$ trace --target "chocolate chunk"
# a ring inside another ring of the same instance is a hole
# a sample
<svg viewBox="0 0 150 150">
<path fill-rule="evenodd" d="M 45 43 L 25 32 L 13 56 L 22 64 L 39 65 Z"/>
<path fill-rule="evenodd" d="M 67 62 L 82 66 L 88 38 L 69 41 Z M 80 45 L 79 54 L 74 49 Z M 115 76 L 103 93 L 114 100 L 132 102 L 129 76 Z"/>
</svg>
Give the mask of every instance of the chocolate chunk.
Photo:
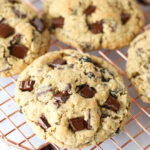
<svg viewBox="0 0 150 150">
<path fill-rule="evenodd" d="M 18 18 L 22 18 L 22 19 L 27 17 L 27 15 L 22 13 L 14 7 L 12 7 L 12 9 L 14 13 Z"/>
<path fill-rule="evenodd" d="M 148 77 L 148 81 L 150 84 L 150 77 Z"/>
<path fill-rule="evenodd" d="M 81 63 L 87 62 L 92 63 L 92 60 L 87 56 L 83 56 L 85 57 L 82 57 L 78 60 L 82 62 Z"/>
<path fill-rule="evenodd" d="M 30 21 L 31 25 L 33 25 L 36 29 L 38 31 L 42 33 L 44 31 L 45 27 L 45 26 L 42 20 L 38 19 L 39 18 L 34 18 L 34 19 Z"/>
<path fill-rule="evenodd" d="M 102 74 L 101 81 L 104 82 L 109 82 L 111 78 L 105 78 Z"/>
<path fill-rule="evenodd" d="M 87 16 L 91 14 L 95 11 L 96 7 L 91 5 L 89 7 L 85 9 L 83 13 Z"/>
<path fill-rule="evenodd" d="M 144 5 L 145 5 L 149 4 L 145 2 L 147 1 L 141 0 L 136 0 L 139 2 Z"/>
<path fill-rule="evenodd" d="M 103 82 L 109 82 L 112 77 L 113 79 L 113 74 L 107 69 L 102 69 L 101 71 L 100 69 L 101 75 L 102 73 L 101 80 Z"/>
<path fill-rule="evenodd" d="M 52 29 L 61 28 L 63 28 L 64 22 L 64 18 L 63 17 L 59 17 L 57 18 L 53 18 L 52 21 Z"/>
<path fill-rule="evenodd" d="M 16 34 L 11 41 L 10 40 L 11 45 L 18 44 L 20 42 L 22 35 L 20 34 Z"/>
<path fill-rule="evenodd" d="M 78 94 L 83 97 L 86 98 L 91 98 L 95 95 L 96 91 L 93 87 L 89 87 L 88 85 L 84 84 L 82 85 L 80 85 L 79 88 Z"/>
<path fill-rule="evenodd" d="M 122 12 L 121 17 L 122 24 L 126 24 L 127 22 L 130 18 L 131 17 L 130 14 L 126 13 L 123 13 Z"/>
<path fill-rule="evenodd" d="M 35 81 L 31 80 L 27 80 L 29 81 L 21 81 L 19 87 L 20 90 L 23 91 L 32 91 L 33 90 L 33 86 L 35 83 Z"/>
<path fill-rule="evenodd" d="M 65 65 L 66 64 L 66 60 L 61 59 L 63 58 L 57 58 L 59 59 L 55 59 L 50 65 L 52 67 L 56 67 L 60 65 Z"/>
<path fill-rule="evenodd" d="M 16 0 L 8 0 L 10 3 L 15 4 L 16 3 L 20 3 Z"/>
<path fill-rule="evenodd" d="M 38 120 L 38 123 L 42 129 L 46 130 L 47 129 L 50 127 L 51 127 L 46 118 L 43 114 Z"/>
<path fill-rule="evenodd" d="M 59 101 L 59 103 L 65 103 L 66 101 L 70 96 L 70 94 L 66 91 L 62 91 L 64 92 L 59 92 L 54 95 L 55 100 Z"/>
<path fill-rule="evenodd" d="M 57 150 L 52 144 L 48 144 L 48 145 L 44 147 L 41 149 L 39 150 Z"/>
<path fill-rule="evenodd" d="M 25 57 L 26 57 L 28 49 L 28 48 L 22 45 L 16 44 L 14 46 L 13 44 L 10 48 L 10 54 L 18 58 L 23 59 Z"/>
<path fill-rule="evenodd" d="M 119 110 L 120 106 L 119 102 L 112 96 L 110 95 L 107 100 L 104 104 L 103 106 L 106 108 L 107 108 L 115 112 L 117 112 Z"/>
<path fill-rule="evenodd" d="M 101 117 L 101 119 L 106 118 L 109 116 L 106 114 L 102 114 Z"/>
<path fill-rule="evenodd" d="M 14 28 L 13 28 L 7 24 L 1 23 L 0 24 L 0 38 L 6 38 L 13 34 L 14 34 Z"/>
<path fill-rule="evenodd" d="M 92 33 L 96 34 L 104 32 L 103 31 L 103 20 L 99 20 L 101 21 L 97 21 L 97 22 L 90 25 L 89 26 L 89 27 L 92 32 Z"/>
<path fill-rule="evenodd" d="M 118 128 L 115 133 L 118 134 L 120 133 L 120 128 Z"/>
<path fill-rule="evenodd" d="M 79 118 L 74 118 L 69 120 L 68 123 L 69 121 L 69 126 L 74 132 L 78 131 L 83 130 L 86 128 L 85 125 L 84 117 L 77 117 Z"/>
</svg>

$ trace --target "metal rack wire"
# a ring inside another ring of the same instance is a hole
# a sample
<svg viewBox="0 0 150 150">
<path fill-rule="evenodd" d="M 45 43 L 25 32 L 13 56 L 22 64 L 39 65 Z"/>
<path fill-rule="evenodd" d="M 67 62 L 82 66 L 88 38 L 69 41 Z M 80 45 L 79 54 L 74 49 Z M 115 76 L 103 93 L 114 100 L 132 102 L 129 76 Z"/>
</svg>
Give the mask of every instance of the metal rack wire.
<svg viewBox="0 0 150 150">
<path fill-rule="evenodd" d="M 128 120 L 124 129 L 118 136 L 109 139 L 101 143 L 86 149 L 94 150 L 103 149 L 139 149 L 146 150 L 150 149 L 150 105 L 144 104 L 136 94 L 132 86 L 127 79 L 125 71 L 125 66 L 127 59 L 127 48 L 119 50 L 114 51 L 104 50 L 100 50 L 97 52 L 91 52 L 91 54 L 97 55 L 101 57 L 113 65 L 122 75 L 124 77 L 125 83 L 129 91 L 131 102 L 131 112 L 129 120 Z M 18 108 L 15 104 L 14 99 L 14 88 L 17 77 L 16 76 L 5 79 L 0 78 L 0 140 L 1 140 L 20 149 L 27 150 L 39 150 L 49 144 L 37 138 L 35 134 L 31 130 L 28 126 L 24 119 L 23 115 L 20 113 Z M 61 50 L 63 48 L 69 48 L 65 45 L 56 40 L 54 37 L 52 37 L 50 50 L 57 49 Z M 150 27 L 150 6 L 143 6 L 143 8 L 147 22 L 143 30 L 145 30 Z M 24 0 L 33 8 L 40 13 L 40 8 L 38 7 L 42 4 L 40 0 Z M 55 148 L 59 149 L 56 145 Z"/>
</svg>

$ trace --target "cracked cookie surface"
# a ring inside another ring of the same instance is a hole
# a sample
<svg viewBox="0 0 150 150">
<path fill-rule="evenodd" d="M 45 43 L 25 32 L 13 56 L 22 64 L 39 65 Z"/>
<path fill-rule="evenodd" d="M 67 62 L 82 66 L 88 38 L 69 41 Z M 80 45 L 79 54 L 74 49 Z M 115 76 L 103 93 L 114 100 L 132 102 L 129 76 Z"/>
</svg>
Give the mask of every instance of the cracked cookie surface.
<svg viewBox="0 0 150 150">
<path fill-rule="evenodd" d="M 49 28 L 56 38 L 63 42 L 72 46 L 73 47 L 87 51 L 103 48 L 109 49 L 111 50 L 124 47 L 124 46 L 129 45 L 130 41 L 139 33 L 144 24 L 144 16 L 142 12 L 135 1 L 131 0 L 72 0 L 44 0 L 43 13 L 43 17 L 45 18 L 45 22 L 48 24 Z"/>
<path fill-rule="evenodd" d="M 34 10 L 26 4 L 22 2 L 19 0 L 1 0 L 0 3 L 0 76 L 1 76 L 5 77 L 14 75 L 19 73 L 35 59 L 40 56 L 44 54 L 48 50 L 49 44 L 50 39 L 49 32 L 45 27 L 43 21 L 39 18 Z"/>
<path fill-rule="evenodd" d="M 122 78 L 118 72 L 109 64 L 100 58 L 88 55 L 89 54 L 82 54 L 73 50 L 64 50 L 49 53 L 37 59 L 20 74 L 16 86 L 15 98 L 17 103 L 21 108 L 27 121 L 38 136 L 63 148 L 81 148 L 96 144 L 110 137 L 119 133 L 122 129 L 128 117 L 130 108 L 130 102 L 128 96 L 127 90 L 124 85 Z"/>
<path fill-rule="evenodd" d="M 128 59 L 126 68 L 127 72 L 127 74 L 131 82 L 135 88 L 137 92 L 141 97 L 141 99 L 145 102 L 150 103 L 150 44 L 149 46 L 150 40 L 150 30 L 148 30 L 146 31 L 140 35 L 132 42 L 128 51 Z"/>
</svg>

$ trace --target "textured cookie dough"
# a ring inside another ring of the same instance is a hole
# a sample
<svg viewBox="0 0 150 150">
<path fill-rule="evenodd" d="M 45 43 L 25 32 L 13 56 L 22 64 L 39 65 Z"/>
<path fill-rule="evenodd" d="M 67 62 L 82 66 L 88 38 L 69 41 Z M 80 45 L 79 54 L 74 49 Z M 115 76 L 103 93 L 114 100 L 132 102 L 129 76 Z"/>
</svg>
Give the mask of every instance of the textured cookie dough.
<svg viewBox="0 0 150 150">
<path fill-rule="evenodd" d="M 124 46 L 129 45 L 130 41 L 139 33 L 144 24 L 144 16 L 137 4 L 134 0 L 44 0 L 43 12 L 43 16 L 51 31 L 55 35 L 57 39 L 76 48 L 89 51 L 101 48 L 111 49 L 111 50 L 124 47 Z"/>
<path fill-rule="evenodd" d="M 123 127 L 129 115 L 130 104 L 126 88 L 125 87 L 121 76 L 113 67 L 100 58 L 81 53 L 71 50 L 64 50 L 66 51 L 52 52 L 47 54 L 37 59 L 21 73 L 17 82 L 16 87 L 15 98 L 17 103 L 21 108 L 27 121 L 31 126 L 36 134 L 40 137 L 61 147 L 66 148 L 81 148 L 93 145 L 119 133 Z"/>
<path fill-rule="evenodd" d="M 137 92 L 141 97 L 141 98 L 143 101 L 144 102 L 150 103 L 150 30 L 148 30 L 146 31 L 140 35 L 132 42 L 130 47 L 128 51 L 128 58 L 126 70 L 127 70 L 127 74 L 132 83 L 135 88 Z"/>
<path fill-rule="evenodd" d="M 19 0 L 0 0 L 0 76 L 5 77 L 14 75 L 19 73 L 36 58 L 47 52 L 49 45 L 50 38 L 49 33 L 49 32 L 45 27 L 44 23 L 43 22 L 37 15 L 35 11 L 30 7 L 24 3 Z"/>
</svg>

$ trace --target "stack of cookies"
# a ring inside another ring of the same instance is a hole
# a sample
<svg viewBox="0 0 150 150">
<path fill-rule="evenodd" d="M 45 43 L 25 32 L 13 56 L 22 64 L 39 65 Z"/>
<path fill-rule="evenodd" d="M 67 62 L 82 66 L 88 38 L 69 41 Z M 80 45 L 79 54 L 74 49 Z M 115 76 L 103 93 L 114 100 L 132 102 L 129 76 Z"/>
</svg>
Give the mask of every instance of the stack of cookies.
<svg viewBox="0 0 150 150">
<path fill-rule="evenodd" d="M 127 90 L 125 86 L 121 75 L 114 67 L 100 58 L 69 49 L 45 54 L 49 48 L 50 34 L 52 34 L 59 40 L 75 48 L 86 52 L 103 48 L 113 50 L 127 46 L 131 43 L 129 50 L 129 58 L 127 64 L 127 74 L 132 83 L 143 101 L 150 103 L 150 50 L 149 46 L 150 40 L 150 31 L 146 31 L 138 37 L 132 43 L 131 42 L 142 29 L 144 25 L 144 17 L 143 13 L 136 2 L 132 0 L 43 0 L 43 13 L 42 18 L 38 16 L 34 10 L 19 0 L 0 0 L 0 76 L 6 77 L 21 73 L 19 76 L 16 86 L 15 98 L 27 121 L 38 136 L 43 139 L 64 148 L 81 148 L 97 144 L 119 133 L 123 128 L 128 118 L 130 111 L 130 102 Z"/>
</svg>

